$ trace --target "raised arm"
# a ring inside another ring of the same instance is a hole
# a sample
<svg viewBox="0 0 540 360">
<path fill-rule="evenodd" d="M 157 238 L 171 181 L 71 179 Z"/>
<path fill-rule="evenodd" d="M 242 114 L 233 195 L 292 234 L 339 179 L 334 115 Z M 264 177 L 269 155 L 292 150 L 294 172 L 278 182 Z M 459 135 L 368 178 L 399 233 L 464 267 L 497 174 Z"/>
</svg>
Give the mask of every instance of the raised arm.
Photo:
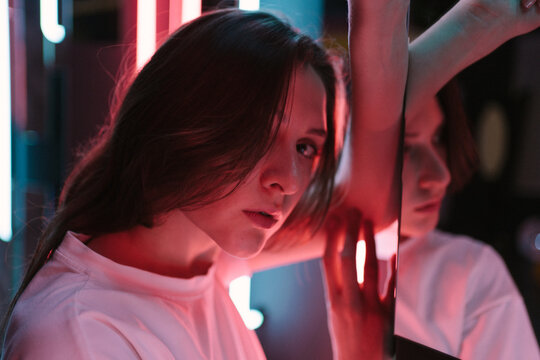
<svg viewBox="0 0 540 360">
<path fill-rule="evenodd" d="M 349 34 L 353 92 L 352 97 L 352 128 L 346 149 L 346 170 L 339 180 L 340 186 L 348 187 L 346 202 L 348 206 L 357 208 L 379 228 L 395 219 L 397 208 L 398 172 L 396 168 L 400 118 L 407 67 L 409 66 L 409 77 L 407 81 L 407 113 L 421 109 L 422 99 L 434 96 L 444 84 L 460 71 L 489 53 L 509 39 L 532 30 L 540 26 L 540 8 L 537 4 L 527 9 L 517 0 L 462 0 L 407 48 L 406 23 L 407 0 L 368 1 L 362 0 L 349 0 L 350 30 Z M 286 247 L 281 251 L 266 251 L 250 261 L 250 267 L 255 271 L 288 264 L 322 256 L 325 246 L 325 236 L 319 232 L 313 241 L 292 247 Z"/>
<path fill-rule="evenodd" d="M 531 31 L 540 26 L 540 4 L 533 0 L 461 0 L 454 7 L 410 45 L 409 78 L 407 92 L 407 115 L 421 108 L 423 99 L 432 97 L 452 78 L 462 70 L 476 61 L 487 55 L 508 40 L 514 37 Z"/>
<path fill-rule="evenodd" d="M 338 181 L 346 187 L 346 204 L 357 208 L 378 227 L 388 224 L 396 217 L 397 210 L 399 170 L 397 166 L 397 154 L 401 115 L 407 74 L 408 56 L 407 13 L 409 0 L 387 0 L 381 1 L 349 0 L 349 45 L 352 82 L 351 124 L 350 141 L 345 149 L 348 153 L 348 172 Z"/>
<path fill-rule="evenodd" d="M 349 39 L 352 85 L 352 99 L 351 110 L 352 120 L 350 137 L 344 150 L 347 159 L 344 170 L 338 180 L 340 191 L 345 191 L 345 202 L 348 207 L 355 207 L 378 227 L 394 220 L 397 213 L 398 180 L 400 175 L 397 170 L 397 149 L 408 60 L 408 42 L 406 23 L 408 0 L 349 0 Z M 320 230 L 311 241 L 305 242 L 295 240 L 296 245 L 267 249 L 249 261 L 252 270 L 256 271 L 322 256 L 325 248 L 326 236 Z M 296 236 L 306 236 L 306 234 L 297 234 Z"/>
<path fill-rule="evenodd" d="M 325 228 L 327 236 L 327 245 L 323 260 L 325 279 L 329 329 L 335 359 L 388 359 L 392 353 L 385 340 L 392 331 L 393 296 L 386 296 L 382 302 L 377 292 L 378 274 L 372 223 L 379 228 L 389 224 L 398 215 L 400 170 L 398 153 L 401 119 L 407 75 L 408 56 L 407 12 L 409 0 L 349 0 L 349 44 L 352 85 L 350 138 L 345 147 L 347 173 L 337 181 L 345 185 L 345 203 L 331 214 Z M 356 275 L 356 246 L 360 233 L 361 224 L 371 224 L 364 228 L 366 251 L 365 280 L 362 287 L 358 286 Z"/>
</svg>

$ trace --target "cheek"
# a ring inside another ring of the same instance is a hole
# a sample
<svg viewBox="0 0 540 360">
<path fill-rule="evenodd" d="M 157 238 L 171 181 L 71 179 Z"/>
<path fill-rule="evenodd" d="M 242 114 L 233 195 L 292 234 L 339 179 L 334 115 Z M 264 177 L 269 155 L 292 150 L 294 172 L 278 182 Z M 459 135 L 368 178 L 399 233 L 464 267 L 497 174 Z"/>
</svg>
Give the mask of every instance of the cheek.
<svg viewBox="0 0 540 360">
<path fill-rule="evenodd" d="M 414 158 L 408 155 L 404 156 L 402 173 L 403 191 L 403 198 L 407 195 L 415 188 L 417 183 L 418 165 L 414 160 Z"/>
<path fill-rule="evenodd" d="M 315 179 L 320 162 L 319 158 L 312 161 L 314 162 L 306 162 L 307 164 L 303 166 L 300 172 L 300 177 L 299 181 L 301 190 L 300 192 L 302 196 L 309 186 Z"/>
<path fill-rule="evenodd" d="M 322 162 L 322 160 L 320 156 L 316 158 L 315 158 L 312 163 L 311 170 L 311 178 L 313 178 L 319 167 L 319 166 Z"/>
<path fill-rule="evenodd" d="M 300 201 L 302 197 L 308 189 L 310 185 L 315 178 L 316 170 L 317 168 L 312 167 L 310 163 L 304 161 L 304 164 L 300 164 L 297 168 L 298 170 L 296 175 L 298 184 L 298 190 L 296 193 L 289 195 L 285 197 L 285 201 L 288 206 L 288 216 Z"/>
</svg>

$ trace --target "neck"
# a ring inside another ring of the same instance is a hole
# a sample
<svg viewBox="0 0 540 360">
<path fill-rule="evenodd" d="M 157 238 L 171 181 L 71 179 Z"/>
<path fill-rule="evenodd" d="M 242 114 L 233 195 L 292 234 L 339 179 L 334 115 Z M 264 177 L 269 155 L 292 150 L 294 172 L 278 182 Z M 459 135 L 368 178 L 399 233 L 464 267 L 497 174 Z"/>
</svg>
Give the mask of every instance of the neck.
<svg viewBox="0 0 540 360">
<path fill-rule="evenodd" d="M 219 248 L 209 236 L 197 227 L 178 209 L 163 216 L 157 224 L 151 228 L 140 226 L 121 232 L 100 236 L 93 239 L 87 246 L 94 251 L 118 263 L 167 276 L 186 278 L 206 274 L 219 252 Z"/>
</svg>

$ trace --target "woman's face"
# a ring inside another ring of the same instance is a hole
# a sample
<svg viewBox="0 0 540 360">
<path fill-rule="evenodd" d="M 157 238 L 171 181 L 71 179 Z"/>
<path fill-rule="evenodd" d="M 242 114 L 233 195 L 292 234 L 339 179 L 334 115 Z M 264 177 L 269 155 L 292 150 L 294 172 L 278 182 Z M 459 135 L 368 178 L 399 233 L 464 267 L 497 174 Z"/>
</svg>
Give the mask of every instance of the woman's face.
<svg viewBox="0 0 540 360">
<path fill-rule="evenodd" d="M 221 248 L 232 255 L 244 258 L 256 255 L 263 247 L 267 239 L 279 229 L 298 202 L 312 180 L 326 137 L 326 97 L 324 85 L 312 67 L 299 67 L 290 85 L 284 118 L 276 139 L 269 152 L 259 162 L 244 182 L 229 196 L 196 210 L 184 212 L 190 221 L 208 235 Z"/>
<path fill-rule="evenodd" d="M 441 203 L 451 178 L 446 161 L 446 146 L 442 140 L 441 133 L 443 122 L 443 113 L 437 101 L 434 97 L 426 104 L 425 108 L 418 112 L 413 116 L 407 119 L 405 137 L 403 173 L 402 172 L 403 186 L 403 195 L 401 232 L 403 236 L 416 237 L 421 236 L 434 229 L 438 222 Z"/>
</svg>

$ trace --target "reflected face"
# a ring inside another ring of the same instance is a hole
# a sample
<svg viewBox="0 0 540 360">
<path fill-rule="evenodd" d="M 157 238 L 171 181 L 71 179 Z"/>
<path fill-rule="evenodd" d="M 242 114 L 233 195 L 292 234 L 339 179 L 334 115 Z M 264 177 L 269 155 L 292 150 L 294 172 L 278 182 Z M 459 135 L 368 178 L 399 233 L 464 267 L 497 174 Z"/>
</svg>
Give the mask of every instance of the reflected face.
<svg viewBox="0 0 540 360">
<path fill-rule="evenodd" d="M 205 233 L 220 247 L 231 255 L 244 258 L 255 256 L 263 247 L 265 243 L 283 224 L 298 202 L 310 183 L 316 170 L 319 158 L 326 139 L 326 93 L 322 81 L 310 66 L 303 68 L 298 68 L 290 85 L 284 118 L 275 141 L 270 150 L 259 162 L 244 182 L 229 196 L 196 210 L 184 212 L 187 218 Z"/>
<path fill-rule="evenodd" d="M 446 147 L 441 136 L 444 115 L 437 101 L 434 97 L 427 103 L 425 107 L 414 116 L 407 119 L 405 137 L 403 173 L 403 198 L 401 231 L 402 235 L 409 237 L 419 237 L 434 229 L 438 222 L 441 203 L 451 179 L 447 164 Z"/>
</svg>

